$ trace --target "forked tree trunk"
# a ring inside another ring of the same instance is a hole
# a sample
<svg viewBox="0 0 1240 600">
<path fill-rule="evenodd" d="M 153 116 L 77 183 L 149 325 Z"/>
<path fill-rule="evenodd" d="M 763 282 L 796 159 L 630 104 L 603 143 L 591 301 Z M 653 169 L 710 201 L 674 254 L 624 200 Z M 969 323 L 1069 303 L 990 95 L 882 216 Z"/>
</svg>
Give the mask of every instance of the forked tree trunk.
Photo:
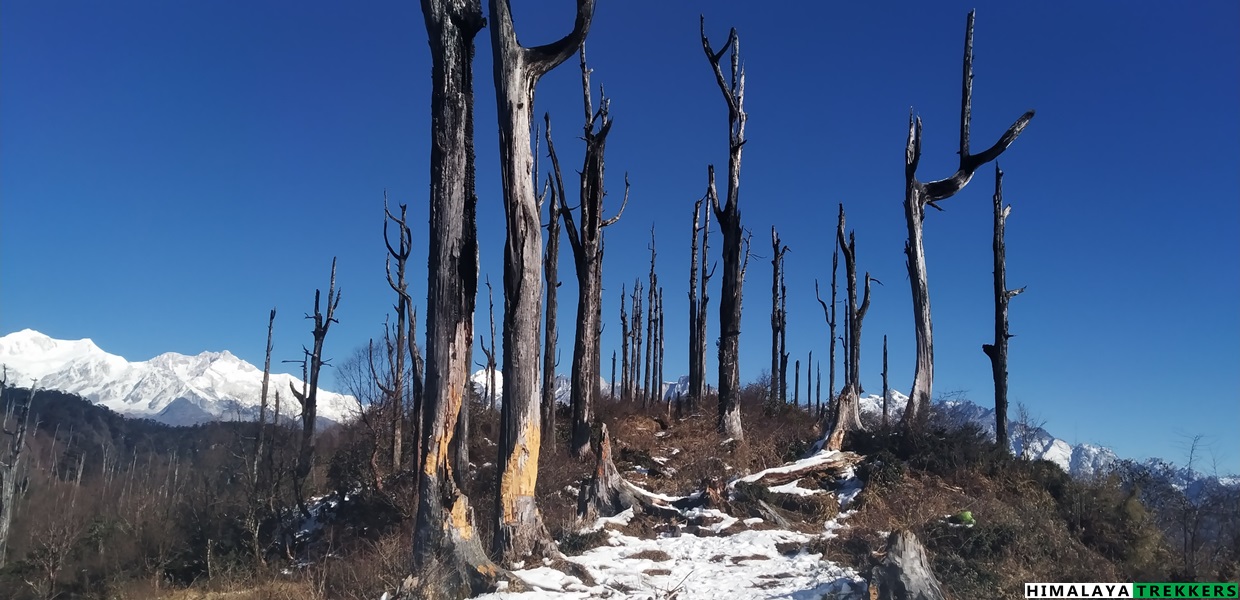
<svg viewBox="0 0 1240 600">
<path fill-rule="evenodd" d="M 406 219 L 407 205 L 401 203 L 399 219 L 388 209 L 386 191 L 384 197 L 385 204 L 384 239 L 388 254 L 385 264 L 385 270 L 389 286 L 397 293 L 396 314 L 397 319 L 395 344 L 388 354 L 391 359 L 392 384 L 390 390 L 386 390 L 391 400 L 390 430 L 392 437 L 390 468 L 393 473 L 400 471 L 402 466 L 402 454 L 405 384 L 405 357 L 407 345 L 407 325 L 411 310 L 411 300 L 405 275 L 407 263 L 412 249 L 412 235 Z M 396 222 L 398 241 L 394 247 L 388 236 L 388 222 Z M 396 278 L 392 274 L 392 259 L 396 260 Z"/>
<path fill-rule="evenodd" d="M 500 133 L 500 169 L 507 227 L 504 255 L 503 400 L 499 438 L 498 487 L 496 498 L 496 523 L 493 551 L 502 563 L 511 563 L 528 556 L 558 554 L 534 501 L 541 441 L 538 387 L 539 380 L 538 341 L 542 292 L 541 231 L 538 207 L 532 180 L 533 154 L 531 140 L 534 91 L 539 78 L 578 51 L 588 32 L 594 9 L 594 0 L 578 0 L 574 29 L 566 36 L 546 46 L 527 48 L 518 43 L 508 0 L 493 0 L 490 5 L 490 24 L 498 126 Z"/>
<path fill-rule="evenodd" d="M 290 382 L 291 391 L 302 406 L 302 431 L 295 476 L 295 488 L 300 499 L 304 483 L 311 470 L 315 445 L 314 435 L 317 417 L 317 398 L 319 377 L 323 362 L 323 345 L 331 324 L 337 322 L 334 315 L 342 296 L 335 286 L 336 259 L 333 258 L 325 314 L 321 311 L 320 298 L 320 290 L 315 289 L 314 314 L 305 316 L 314 322 L 312 333 L 313 340 L 312 350 L 307 352 L 307 362 L 308 376 L 305 391 L 300 393 Z M 309 518 L 309 513 L 304 501 L 298 501 L 304 517 Z"/>
<path fill-rule="evenodd" d="M 711 209 L 708 195 L 695 202 L 694 211 L 692 253 L 690 280 L 689 371 L 688 393 L 686 400 L 690 408 L 694 407 L 703 399 L 705 392 L 707 309 L 709 303 L 708 283 L 714 269 L 708 271 L 709 239 Z M 708 201 L 699 227 L 699 216 L 704 201 Z M 699 232 L 701 236 L 700 255 L 698 244 Z M 699 277 L 699 259 L 700 261 L 700 280 Z"/>
<path fill-rule="evenodd" d="M 602 328 L 602 264 L 604 252 L 604 228 L 618 222 L 627 204 L 629 186 L 626 178 L 624 199 L 617 214 L 607 219 L 603 219 L 605 144 L 612 122 L 608 112 L 609 100 L 601 95 L 598 110 L 594 109 L 590 87 L 590 74 L 583 45 L 579 54 L 585 119 L 583 132 L 586 148 L 580 183 L 579 220 L 575 220 L 571 211 L 561 210 L 573 255 L 578 285 L 578 297 L 570 398 L 573 420 L 569 446 L 573 457 L 583 458 L 589 455 L 590 425 L 599 393 L 599 376 L 601 357 L 600 340 Z M 565 197 L 563 180 L 551 136 L 550 118 L 546 116 L 546 134 L 557 188 L 561 198 Z M 614 397 L 614 353 L 611 384 Z M 621 300 L 622 320 L 624 308 Z M 627 319 L 624 328 L 627 334 Z"/>
<path fill-rule="evenodd" d="M 866 273 L 864 295 L 861 304 L 857 304 L 857 281 L 855 236 L 850 235 L 845 239 L 845 211 L 840 203 L 837 227 L 837 247 L 844 256 L 846 273 L 846 310 L 845 319 L 848 343 L 846 347 L 846 368 L 844 388 L 839 397 L 829 426 L 825 448 L 829 450 L 840 450 L 848 433 L 865 429 L 860 419 L 859 396 L 861 391 L 859 369 L 859 356 L 861 324 L 870 303 L 870 275 Z"/>
<path fill-rule="evenodd" d="M 904 205 L 909 236 L 905 247 L 913 304 L 916 340 L 916 362 L 913 385 L 902 420 L 903 427 L 907 430 L 919 428 L 928 416 L 933 382 L 933 344 L 930 303 L 923 237 L 923 225 L 926 206 L 938 208 L 936 202 L 949 198 L 966 186 L 978 168 L 1000 156 L 1016 139 L 1034 116 L 1034 111 L 1030 110 L 1017 119 L 993 146 L 979 154 L 970 154 L 969 135 L 971 115 L 972 74 L 974 10 L 969 12 L 967 19 L 963 65 L 962 104 L 960 126 L 959 165 L 955 174 L 941 180 L 923 183 L 916 178 L 916 170 L 920 159 L 922 126 L 920 118 L 910 114 L 905 160 L 906 190 Z"/>
<path fill-rule="evenodd" d="M 560 226 L 560 201 L 559 190 L 553 185 L 549 185 L 550 193 L 550 201 L 548 209 L 548 236 L 544 261 L 544 266 L 546 285 L 546 309 L 544 333 L 543 373 L 541 406 L 543 438 L 550 441 L 550 452 L 555 453 L 555 429 L 556 407 L 555 390 L 556 348 L 558 340 L 557 318 L 558 308 L 558 269 Z"/>
<path fill-rule="evenodd" d="M 475 37 L 485 24 L 479 0 L 423 0 L 422 6 L 432 57 L 430 208 L 427 298 L 425 411 L 420 441 L 423 459 L 413 544 L 413 572 L 424 577 L 419 590 L 407 589 L 408 596 L 462 598 L 494 589 L 499 572 L 485 553 L 474 526 L 474 516 L 468 498 L 457 485 L 450 452 L 468 387 L 478 269 L 475 209 L 472 63 Z"/>
<path fill-rule="evenodd" d="M 702 47 L 715 75 L 717 83 L 728 107 L 729 139 L 728 187 L 726 200 L 722 205 L 714 188 L 713 165 L 709 170 L 711 205 L 724 236 L 723 260 L 724 272 L 720 295 L 719 392 L 718 430 L 726 436 L 739 441 L 743 440 L 739 406 L 739 345 L 743 273 L 741 247 L 744 239 L 739 210 L 739 180 L 742 152 L 745 141 L 744 133 L 747 116 L 743 108 L 745 75 L 740 61 L 738 36 L 734 28 L 730 30 L 728 40 L 718 53 L 714 52 L 706 35 L 703 16 L 699 22 Z M 730 48 L 730 82 L 726 80 L 719 61 Z"/>
<path fill-rule="evenodd" d="M 995 192 L 993 197 L 994 231 L 993 238 L 995 313 L 995 344 L 983 344 L 983 351 L 991 360 L 995 389 L 996 441 L 1000 448 L 1008 449 L 1007 412 L 1008 407 L 1007 394 L 1007 367 L 1008 341 L 1011 336 L 1008 327 L 1008 306 L 1010 299 L 1023 292 L 1025 287 L 1009 291 L 1006 287 L 1005 250 L 1005 221 L 1011 210 L 1011 205 L 1004 206 L 1002 194 L 1002 172 L 996 163 L 996 175 Z"/>
</svg>

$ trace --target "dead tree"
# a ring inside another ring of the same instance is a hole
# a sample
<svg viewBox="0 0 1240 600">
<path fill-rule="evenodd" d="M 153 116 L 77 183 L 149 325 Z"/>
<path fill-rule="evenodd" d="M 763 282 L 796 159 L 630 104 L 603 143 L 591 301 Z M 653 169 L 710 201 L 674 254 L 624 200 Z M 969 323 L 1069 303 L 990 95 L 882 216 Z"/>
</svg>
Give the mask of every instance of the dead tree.
<svg viewBox="0 0 1240 600">
<path fill-rule="evenodd" d="M 32 383 L 30 391 L 23 399 L 11 398 L 4 420 L 0 420 L 0 431 L 10 438 L 6 454 L 0 462 L 0 567 L 5 566 L 7 549 L 15 503 L 21 455 L 26 443 L 25 438 L 29 422 L 30 408 L 36 393 L 36 385 Z M 0 377 L 0 401 L 6 393 L 12 397 L 12 388 L 7 384 L 7 367 Z M 12 430 L 9 423 L 12 416 Z"/>
<path fill-rule="evenodd" d="M 813 353 L 811 349 L 806 363 L 807 367 L 807 372 L 806 387 L 807 399 L 806 404 L 807 412 L 812 412 L 812 398 L 811 393 L 813 382 L 813 370 L 814 366 L 813 359 Z"/>
<path fill-rule="evenodd" d="M 967 18 L 963 66 L 962 100 L 960 126 L 959 164 L 955 173 L 944 179 L 923 183 L 917 179 L 916 170 L 920 159 L 922 126 L 920 118 L 910 114 L 905 161 L 906 189 L 904 205 L 909 237 L 905 246 L 905 251 L 913 302 L 916 340 L 916 363 L 912 388 L 901 424 L 907 429 L 919 428 L 928 415 L 933 382 L 933 346 L 930 303 L 923 237 L 923 225 L 926 207 L 940 209 L 937 202 L 951 197 L 966 186 L 978 168 L 998 158 L 1019 136 L 1034 116 L 1034 111 L 1028 111 L 1016 120 L 993 146 L 978 154 L 972 154 L 969 148 L 971 115 L 974 11 L 970 11 Z"/>
<path fill-rule="evenodd" d="M 651 259 L 649 277 L 647 287 L 647 296 L 646 337 L 647 341 L 644 364 L 645 369 L 642 404 L 646 409 L 652 401 L 652 369 L 655 338 L 655 297 L 657 285 L 657 275 L 655 271 L 656 251 L 655 229 L 652 223 L 650 247 Z"/>
<path fill-rule="evenodd" d="M 586 148 L 580 183 L 578 219 L 568 210 L 561 210 L 572 250 L 578 285 L 578 299 L 570 397 L 573 417 L 570 451 L 575 457 L 583 458 L 589 455 L 590 423 L 599 394 L 600 344 L 602 325 L 602 263 L 604 252 L 604 229 L 618 222 L 627 204 L 629 187 L 626 175 L 624 198 L 616 215 L 603 219 L 605 144 L 612 122 L 608 112 L 610 101 L 601 94 L 597 110 L 593 107 L 590 79 L 583 46 L 580 52 L 580 64 L 585 121 L 582 132 Z M 546 116 L 547 140 L 557 187 L 562 198 L 564 194 L 563 180 L 551 137 L 550 120 Z M 614 364 L 612 385 L 614 397 Z"/>
<path fill-rule="evenodd" d="M 523 47 L 518 41 L 508 0 L 496 0 L 490 3 L 490 24 L 498 125 L 500 132 L 500 170 L 507 228 L 504 255 L 503 400 L 499 440 L 498 483 L 493 551 L 502 563 L 517 561 L 526 556 L 557 554 L 534 499 L 541 440 L 538 387 L 539 370 L 538 345 L 542 291 L 540 218 L 531 175 L 533 159 L 531 139 L 534 92 L 539 78 L 578 52 L 587 35 L 594 10 L 594 0 L 578 0 L 574 27 L 568 35 L 545 46 Z"/>
<path fill-rule="evenodd" d="M 995 390 L 996 432 L 996 442 L 1002 448 L 1008 448 L 1007 422 L 1007 368 L 1008 340 L 1012 337 L 1008 328 L 1008 305 L 1010 300 L 1024 291 L 1024 287 L 1012 290 L 1006 289 L 1005 246 L 1004 236 L 1005 230 L 1005 222 L 1011 210 L 1011 205 L 1004 206 L 1002 195 L 1002 172 L 996 163 L 995 171 L 996 175 L 995 192 L 993 197 L 994 217 L 993 249 L 994 257 L 995 329 L 995 344 L 983 344 L 983 351 L 991 359 Z"/>
<path fill-rule="evenodd" d="M 781 403 L 787 403 L 787 369 L 789 357 L 786 347 L 786 306 L 787 294 L 785 276 L 782 267 L 780 273 L 780 298 L 779 317 L 780 321 L 779 350 L 779 396 Z"/>
<path fill-rule="evenodd" d="M 551 452 L 555 453 L 555 429 L 556 407 L 555 389 L 556 347 L 558 340 L 557 318 L 558 308 L 558 269 L 560 226 L 560 198 L 557 188 L 548 182 L 550 201 L 548 208 L 548 237 L 544 260 L 544 270 L 546 286 L 546 310 L 544 332 L 543 374 L 541 408 L 543 438 L 552 441 L 550 445 Z"/>
<path fill-rule="evenodd" d="M 782 400 L 780 379 L 782 374 L 781 363 L 787 359 L 780 360 L 783 356 L 782 342 L 785 319 L 782 318 L 781 295 L 781 270 L 783 255 L 789 248 L 782 244 L 776 228 L 772 225 L 771 234 L 773 252 L 771 261 L 772 265 L 772 297 L 771 320 L 772 337 L 771 346 L 771 378 L 768 402 L 773 405 L 778 400 Z"/>
<path fill-rule="evenodd" d="M 799 359 L 795 361 L 794 384 L 793 406 L 799 405 L 799 398 L 800 368 L 801 362 Z"/>
<path fill-rule="evenodd" d="M 496 357 L 495 341 L 496 337 L 495 333 L 494 314 L 493 289 L 488 275 L 485 281 L 488 292 L 488 305 L 490 320 L 490 343 L 488 347 L 479 334 L 479 345 L 486 359 L 485 363 L 479 362 L 475 364 L 485 369 L 484 374 L 487 378 L 486 391 L 487 395 L 485 399 L 490 410 L 494 411 L 496 402 L 497 379 L 496 377 L 498 365 Z M 467 406 L 462 410 L 468 410 Z"/>
<path fill-rule="evenodd" d="M 851 234 L 845 238 L 845 211 L 840 203 L 837 230 L 837 246 L 844 256 L 846 272 L 846 311 L 845 318 L 847 343 L 845 352 L 846 364 L 844 387 L 838 399 L 828 431 L 825 447 L 830 450 L 840 450 L 846 434 L 864 429 L 860 419 L 859 398 L 861 391 L 859 368 L 861 325 L 869 306 L 871 276 L 866 272 L 863 300 L 859 306 L 857 302 L 857 278 L 855 236 Z"/>
<path fill-rule="evenodd" d="M 845 212 L 842 204 L 840 204 L 837 231 L 837 242 L 845 258 L 847 292 L 846 309 L 848 370 L 845 385 L 856 386 L 858 394 L 862 391 L 859 367 L 862 323 L 869 307 L 871 282 L 881 283 L 871 277 L 869 273 L 865 273 L 863 298 L 859 306 L 857 302 L 857 281 L 855 232 L 850 232 L 845 240 Z"/>
<path fill-rule="evenodd" d="M 246 517 L 246 525 L 251 537 L 251 548 L 256 565 L 262 567 L 265 563 L 263 546 L 260 541 L 260 531 L 258 514 L 260 509 L 260 500 L 262 491 L 260 487 L 260 467 L 265 441 L 271 357 L 273 349 L 273 333 L 276 311 L 274 307 L 270 312 L 263 376 L 260 389 L 260 406 L 250 471 L 250 500 Z M 3 566 L 3 551 L 0 549 L 0 566 Z M 4 384 L 0 382 L 0 391 Z"/>
<path fill-rule="evenodd" d="M 710 205 L 706 206 L 704 219 L 698 219 L 707 196 L 695 202 L 693 223 L 691 251 L 691 265 L 689 287 L 689 374 L 687 402 L 692 408 L 703 398 L 705 392 L 706 344 L 706 317 L 708 301 L 707 287 L 708 281 L 714 270 L 707 271 L 707 260 L 711 210 Z M 699 233 L 701 238 L 701 254 L 698 245 Z M 699 279 L 699 256 L 701 262 Z"/>
<path fill-rule="evenodd" d="M 610 389 L 609 397 L 613 402 L 615 399 L 615 391 L 616 383 L 615 379 L 616 367 L 616 353 L 614 349 L 611 359 L 611 367 L 609 383 Z"/>
<path fill-rule="evenodd" d="M 629 398 L 635 402 L 639 400 L 638 396 L 639 392 L 638 387 L 641 380 L 641 360 L 643 343 L 642 330 L 643 311 L 642 296 L 642 285 L 640 281 L 635 281 L 631 299 L 630 315 L 632 320 L 632 327 L 630 331 L 632 338 L 630 345 L 632 353 L 630 360 L 630 367 L 632 371 L 629 379 L 630 385 Z"/>
<path fill-rule="evenodd" d="M 408 332 L 406 328 L 412 304 L 405 275 L 407 262 L 412 248 L 412 235 L 406 219 L 407 205 L 400 204 L 400 218 L 395 217 L 389 209 L 385 191 L 384 196 L 384 239 L 388 254 L 384 264 L 388 283 L 397 296 L 395 308 L 397 321 L 394 351 L 388 354 L 391 358 L 392 386 L 390 390 L 385 390 L 391 399 L 391 432 L 392 436 L 391 465 L 392 473 L 401 470 L 403 433 L 405 384 L 405 360 Z M 388 235 L 388 222 L 394 222 L 397 227 L 398 243 L 394 246 Z M 396 278 L 392 273 L 392 259 L 396 261 Z"/>
<path fill-rule="evenodd" d="M 305 392 L 300 392 L 290 381 L 290 389 L 301 406 L 302 434 L 295 473 L 295 487 L 300 507 L 304 517 L 309 518 L 310 514 L 301 495 L 304 482 L 311 469 L 315 444 L 314 438 L 317 415 L 317 403 L 318 385 L 321 368 L 325 363 L 322 352 L 325 339 L 332 323 L 338 322 L 334 316 L 342 295 L 335 285 L 336 259 L 333 258 L 325 313 L 321 311 L 320 290 L 316 289 L 314 304 L 314 313 L 305 317 L 313 322 L 312 336 L 313 340 L 312 349 L 302 349 L 307 359 L 308 378 L 305 382 Z"/>
<path fill-rule="evenodd" d="M 409 596 L 434 597 L 439 595 L 462 598 L 494 589 L 498 572 L 477 538 L 472 506 L 457 484 L 449 448 L 453 444 L 469 381 L 478 268 L 473 117 L 473 87 L 472 66 L 475 38 L 485 23 L 479 0 L 423 0 L 422 6 L 432 57 L 430 207 L 427 297 L 425 407 L 420 441 L 422 456 L 417 515 L 413 543 L 413 573 L 442 573 L 436 581 L 421 580 L 422 590 L 409 590 Z"/>
<path fill-rule="evenodd" d="M 626 305 L 628 298 L 627 292 L 625 287 L 622 283 L 622 289 L 620 297 L 620 316 L 622 327 L 622 344 L 621 353 L 622 357 L 621 374 L 621 400 L 627 401 L 631 399 L 629 395 L 630 375 L 630 352 L 629 345 L 631 337 Z"/>
<path fill-rule="evenodd" d="M 821 386 L 821 366 L 820 362 L 816 366 L 815 398 L 814 414 L 821 415 L 822 409 Z"/>
<path fill-rule="evenodd" d="M 660 286 L 656 296 L 657 308 L 657 334 L 658 344 L 656 356 L 656 383 L 655 385 L 658 402 L 662 402 L 664 398 L 663 384 L 665 380 L 664 375 L 665 339 L 663 293 L 663 288 Z M 667 407 L 670 418 L 670 402 Z"/>
<path fill-rule="evenodd" d="M 835 344 L 837 320 L 837 312 L 836 312 L 838 257 L 839 248 L 837 243 L 833 251 L 832 268 L 831 297 L 830 306 L 822 300 L 819 291 L 818 281 L 815 279 L 815 289 L 816 297 L 823 309 L 825 319 L 829 329 L 829 381 L 827 402 L 830 406 L 835 395 L 836 353 Z"/>
<path fill-rule="evenodd" d="M 888 358 L 887 335 L 883 336 L 883 360 L 882 383 L 883 388 L 882 393 L 882 429 L 887 432 L 889 426 L 888 417 L 888 400 L 889 394 L 888 371 Z"/>
<path fill-rule="evenodd" d="M 717 193 L 713 193 L 713 166 L 709 169 L 711 205 L 724 237 L 723 259 L 724 273 L 720 294 L 719 395 L 718 429 L 726 436 L 739 441 L 743 439 L 739 408 L 739 343 L 743 277 L 741 259 L 741 248 L 743 237 L 739 208 L 739 180 L 742 152 L 745 141 L 744 131 L 747 118 L 743 105 L 745 76 L 740 60 L 739 42 L 736 30 L 731 28 L 727 41 L 718 53 L 714 52 L 706 35 L 703 16 L 699 22 L 702 47 L 715 75 L 716 81 L 728 107 L 729 137 L 729 158 L 727 195 L 725 203 L 721 204 Z M 730 48 L 730 83 L 725 77 L 719 62 Z"/>
</svg>

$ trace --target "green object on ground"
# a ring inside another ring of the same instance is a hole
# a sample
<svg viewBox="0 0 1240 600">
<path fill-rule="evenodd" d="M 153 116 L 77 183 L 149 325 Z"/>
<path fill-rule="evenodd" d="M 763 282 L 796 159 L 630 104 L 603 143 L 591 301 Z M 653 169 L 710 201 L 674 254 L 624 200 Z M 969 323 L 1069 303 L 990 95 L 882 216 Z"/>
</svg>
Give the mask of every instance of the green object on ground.
<svg viewBox="0 0 1240 600">
<path fill-rule="evenodd" d="M 971 512 L 966 510 L 960 512 L 956 515 L 954 520 L 959 523 L 964 524 L 974 524 L 975 522 Z"/>
</svg>

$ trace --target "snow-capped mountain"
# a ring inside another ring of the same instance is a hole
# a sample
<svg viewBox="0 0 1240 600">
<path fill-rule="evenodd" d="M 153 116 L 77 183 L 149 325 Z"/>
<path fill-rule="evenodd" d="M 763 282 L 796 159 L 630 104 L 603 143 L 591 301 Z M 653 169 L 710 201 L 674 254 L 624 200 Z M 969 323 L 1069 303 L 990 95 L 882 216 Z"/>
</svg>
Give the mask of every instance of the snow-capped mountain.
<svg viewBox="0 0 1240 600">
<path fill-rule="evenodd" d="M 1040 427 L 1026 427 L 1009 419 L 1009 447 L 1015 455 L 1027 455 L 1032 458 L 1047 460 L 1056 464 L 1074 476 L 1088 477 L 1104 472 L 1120 459 L 1111 449 L 1085 443 L 1073 445 L 1052 435 Z M 968 401 L 950 400 L 934 403 L 934 417 L 949 425 L 973 424 L 984 431 L 993 439 L 995 432 L 995 413 L 993 408 L 986 408 Z M 888 390 L 889 419 L 900 419 L 908 400 L 907 396 L 895 390 Z M 882 396 L 871 394 L 860 398 L 861 411 L 865 415 L 877 416 L 882 414 Z"/>
<path fill-rule="evenodd" d="M 71 341 L 57 340 L 33 330 L 27 329 L 0 337 L 0 364 L 7 368 L 9 384 L 27 388 L 36 379 L 38 387 L 74 393 L 123 415 L 148 418 L 174 425 L 188 425 L 212 420 L 247 419 L 255 418 L 260 401 L 262 370 L 227 352 L 204 352 L 195 356 L 165 353 L 146 361 L 132 362 L 103 350 L 89 339 Z M 319 417 L 338 422 L 343 421 L 357 406 L 354 398 L 320 389 L 317 412 Z M 300 410 L 289 391 L 291 385 L 301 391 L 303 382 L 292 375 L 272 373 L 270 383 L 270 399 L 277 391 L 283 395 L 281 414 L 294 415 Z"/>
</svg>

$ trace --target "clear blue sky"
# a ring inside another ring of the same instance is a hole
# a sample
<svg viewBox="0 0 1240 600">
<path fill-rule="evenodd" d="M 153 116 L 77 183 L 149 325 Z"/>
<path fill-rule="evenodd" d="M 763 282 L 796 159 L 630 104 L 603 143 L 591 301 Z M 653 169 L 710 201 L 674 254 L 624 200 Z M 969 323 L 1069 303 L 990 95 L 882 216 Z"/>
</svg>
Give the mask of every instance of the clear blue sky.
<svg viewBox="0 0 1240 600">
<path fill-rule="evenodd" d="M 430 65 L 421 14 L 414 2 L 74 2 L 13 0 L 0 12 L 0 334 L 31 327 L 58 338 L 92 338 L 103 348 L 136 361 L 167 351 L 187 353 L 224 349 L 261 364 L 268 308 L 278 306 L 277 359 L 295 359 L 310 338 L 306 320 L 315 287 L 326 287 L 330 257 L 338 256 L 343 300 L 325 352 L 341 359 L 378 332 L 393 299 L 383 277 L 382 193 L 408 205 L 415 228 L 413 292 L 423 299 L 425 280 Z M 1112 445 L 1122 456 L 1182 458 L 1183 435 L 1206 434 L 1224 471 L 1240 471 L 1238 368 L 1240 361 L 1240 4 L 1218 0 L 1183 6 L 1160 3 L 987 3 L 977 9 L 973 146 L 986 147 L 1025 109 L 1036 108 L 1038 117 L 1005 156 L 1009 283 L 1029 290 L 1011 304 L 1011 399 L 1028 405 L 1061 438 Z M 629 210 L 606 234 L 604 372 L 617 339 L 620 284 L 646 275 L 649 226 L 658 226 L 660 276 L 666 287 L 668 375 L 684 373 L 689 219 L 693 202 L 704 190 L 706 163 L 726 164 L 726 111 L 697 40 L 700 12 L 717 47 L 731 25 L 739 28 L 748 74 L 748 139 L 743 163 L 741 209 L 756 243 L 744 297 L 742 379 L 753 380 L 769 362 L 769 228 L 778 226 L 789 252 L 789 349 L 794 358 L 826 358 L 826 327 L 813 294 L 813 278 L 829 278 L 836 203 L 844 202 L 857 237 L 860 268 L 880 279 L 864 328 L 863 382 L 878 391 L 882 335 L 889 335 L 892 386 L 907 391 L 914 367 L 910 294 L 903 264 L 903 153 L 910 106 L 926 121 L 922 179 L 942 178 L 956 165 L 962 33 L 969 5 L 950 3 L 807 3 L 775 10 L 745 3 L 601 1 L 587 47 L 595 83 L 607 86 L 615 119 L 607 156 L 610 209 L 618 206 L 625 170 L 633 183 Z M 926 236 L 937 350 L 936 392 L 963 390 L 980 405 L 992 403 L 991 370 L 979 346 L 992 337 L 990 171 L 987 167 L 966 190 L 927 217 Z M 503 236 L 489 37 L 482 33 L 476 63 L 480 266 L 499 286 Z M 580 76 L 572 60 L 542 81 L 535 112 L 551 111 L 571 191 L 580 162 Z M 571 27 L 572 3 L 562 0 L 517 6 L 517 27 L 525 44 L 550 42 Z M 570 363 L 575 279 L 566 260 L 562 263 L 561 320 L 563 365 Z M 709 336 L 717 336 L 717 290 Z"/>
</svg>

